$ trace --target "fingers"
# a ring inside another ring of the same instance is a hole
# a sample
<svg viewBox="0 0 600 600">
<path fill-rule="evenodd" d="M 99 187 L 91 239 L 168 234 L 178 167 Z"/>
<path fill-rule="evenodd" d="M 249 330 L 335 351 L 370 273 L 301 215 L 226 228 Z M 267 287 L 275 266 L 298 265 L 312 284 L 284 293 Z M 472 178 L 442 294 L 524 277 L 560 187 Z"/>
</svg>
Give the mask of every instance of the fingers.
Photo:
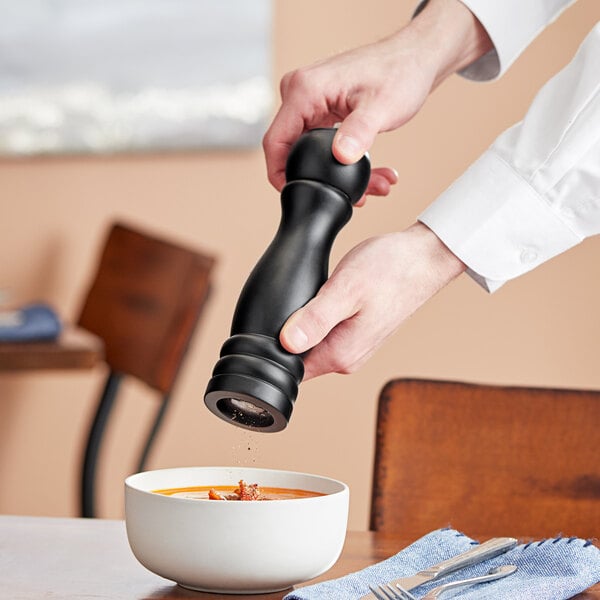
<svg viewBox="0 0 600 600">
<path fill-rule="evenodd" d="M 305 380 L 327 373 L 351 373 L 363 364 L 374 351 L 378 343 L 370 339 L 381 337 L 375 324 L 361 316 L 360 307 L 362 303 L 361 294 L 352 278 L 335 274 L 325 283 L 315 298 L 293 314 L 284 325 L 280 333 L 280 341 L 285 349 L 296 354 L 308 352 L 304 359 L 305 365 Z"/>
<path fill-rule="evenodd" d="M 386 168 L 377 168 L 372 170 L 370 180 L 364 195 L 359 201 L 355 203 L 355 207 L 362 207 L 366 202 L 367 196 L 387 196 L 391 190 L 391 186 L 397 184 L 399 177 L 397 172 L 395 169 L 384 167 Z"/>
<path fill-rule="evenodd" d="M 329 127 L 345 116 L 334 137 L 332 151 L 337 160 L 345 164 L 350 164 L 359 160 L 368 151 L 380 129 L 379 116 L 383 111 L 378 108 L 378 102 L 359 94 L 347 99 L 345 106 L 335 111 L 323 106 L 317 107 L 319 103 L 308 98 L 309 90 L 305 89 L 305 94 L 299 95 L 298 90 L 302 90 L 301 84 L 293 81 L 303 82 L 305 78 L 294 73 L 291 77 L 285 77 L 282 81 L 282 95 L 284 101 L 263 139 L 263 147 L 266 160 L 268 180 L 280 192 L 286 182 L 285 166 L 291 147 L 304 131 L 317 127 Z M 384 196 L 389 194 L 391 185 L 397 183 L 398 175 L 392 168 L 373 169 L 366 195 Z M 364 199 L 356 205 L 364 205 Z M 307 113 L 307 106 L 311 109 Z"/>
<path fill-rule="evenodd" d="M 352 297 L 339 290 L 331 289 L 336 287 L 334 279 L 329 279 L 324 285 L 316 296 L 302 308 L 295 312 L 284 325 L 280 333 L 280 340 L 285 349 L 295 354 L 302 353 L 317 345 L 341 322 L 352 316 L 356 310 Z"/>
<path fill-rule="evenodd" d="M 369 336 L 368 330 L 357 315 L 343 316 L 347 311 L 338 312 L 334 310 L 327 315 L 320 313 L 319 302 L 315 302 L 312 306 L 308 305 L 293 315 L 283 328 L 280 337 L 283 346 L 289 351 L 296 353 L 304 352 L 310 348 L 310 350 L 304 359 L 305 371 L 303 379 L 307 380 L 328 373 L 350 373 L 359 368 L 374 351 L 370 343 L 363 343 Z"/>
<path fill-rule="evenodd" d="M 314 127 L 329 127 L 338 122 L 342 121 L 334 139 L 332 150 L 335 157 L 344 164 L 350 164 L 356 162 L 368 151 L 380 129 L 380 116 L 381 112 L 372 96 L 359 93 L 346 95 L 336 88 L 334 92 L 328 91 L 318 75 L 308 69 L 300 69 L 284 76 L 280 85 L 282 104 L 271 125 L 263 138 L 263 148 L 266 160 L 268 179 L 279 192 L 285 184 L 285 164 L 292 145 L 303 132 Z"/>
<path fill-rule="evenodd" d="M 286 162 L 291 148 L 301 134 L 310 129 L 318 127 L 330 127 L 337 121 L 337 116 L 330 115 L 313 122 L 301 116 L 300 112 L 293 109 L 291 105 L 287 104 L 280 109 L 263 139 L 263 147 L 267 168 L 267 175 L 270 182 L 279 192 L 286 183 L 285 172 Z"/>
<path fill-rule="evenodd" d="M 267 172 L 270 183 L 280 192 L 286 182 L 285 173 L 285 165 L 290 149 L 296 138 L 290 142 L 285 139 L 277 139 L 279 123 L 275 120 L 272 127 L 265 136 L 263 144 L 267 161 Z M 391 186 L 398 183 L 399 177 L 398 172 L 394 169 L 386 167 L 380 167 L 372 169 L 369 183 L 364 196 L 354 205 L 358 207 L 365 205 L 367 196 L 388 196 L 391 190 Z M 301 130 L 298 137 L 302 132 Z"/>
<path fill-rule="evenodd" d="M 348 114 L 339 127 L 334 139 L 332 148 L 335 158 L 344 164 L 351 164 L 356 162 L 362 158 L 372 145 L 380 129 L 379 116 L 373 106 L 357 107 Z"/>
<path fill-rule="evenodd" d="M 329 373 L 349 374 L 357 371 L 376 351 L 367 343 L 356 344 L 352 342 L 360 339 L 366 342 L 365 337 L 366 332 L 360 332 L 360 326 L 356 327 L 359 320 L 356 316 L 341 323 L 333 330 L 325 340 L 309 351 L 304 358 L 304 381 Z"/>
<path fill-rule="evenodd" d="M 321 86 L 314 82 L 306 69 L 299 69 L 285 75 L 281 80 L 280 87 L 282 102 L 281 106 L 263 139 L 263 148 L 266 160 L 268 180 L 280 192 L 285 184 L 285 165 L 291 147 L 304 131 L 317 127 L 329 127 L 339 120 L 339 116 L 330 111 L 325 100 L 326 93 L 321 91 Z"/>
<path fill-rule="evenodd" d="M 398 172 L 394 169 L 386 167 L 379 167 L 381 168 L 376 168 L 371 171 L 371 177 L 366 192 L 367 195 L 385 196 L 389 194 L 392 185 L 395 185 L 399 179 Z"/>
<path fill-rule="evenodd" d="M 304 132 L 304 123 L 297 113 L 287 107 L 282 106 L 265 135 L 263 139 L 263 147 L 267 168 L 267 174 L 269 182 L 280 192 L 286 182 L 285 173 L 285 166 L 291 147 L 296 140 Z"/>
</svg>

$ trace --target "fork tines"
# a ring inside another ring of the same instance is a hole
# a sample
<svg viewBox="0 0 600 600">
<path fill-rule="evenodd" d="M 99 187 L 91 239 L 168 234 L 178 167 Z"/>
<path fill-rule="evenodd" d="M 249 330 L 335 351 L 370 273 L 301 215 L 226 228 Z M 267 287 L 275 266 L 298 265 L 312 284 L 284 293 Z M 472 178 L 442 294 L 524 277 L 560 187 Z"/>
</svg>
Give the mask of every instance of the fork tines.
<svg viewBox="0 0 600 600">
<path fill-rule="evenodd" d="M 378 600 L 418 600 L 412 594 L 396 583 L 396 589 L 389 584 L 381 584 L 377 586 L 369 586 L 371 591 Z"/>
</svg>

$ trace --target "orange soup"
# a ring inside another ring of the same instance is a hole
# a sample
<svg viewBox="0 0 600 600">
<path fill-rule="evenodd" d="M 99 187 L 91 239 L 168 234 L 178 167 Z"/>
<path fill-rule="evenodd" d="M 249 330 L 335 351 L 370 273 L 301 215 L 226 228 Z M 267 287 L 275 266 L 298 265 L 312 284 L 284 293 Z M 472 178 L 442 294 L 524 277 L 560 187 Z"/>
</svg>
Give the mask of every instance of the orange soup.
<svg viewBox="0 0 600 600">
<path fill-rule="evenodd" d="M 274 487 L 259 487 L 254 484 L 249 485 L 241 481 L 237 486 L 233 485 L 223 486 L 194 486 L 153 490 L 154 493 L 189 499 L 238 501 L 251 500 L 272 500 L 297 499 L 324 496 L 324 493 L 306 490 Z"/>
</svg>

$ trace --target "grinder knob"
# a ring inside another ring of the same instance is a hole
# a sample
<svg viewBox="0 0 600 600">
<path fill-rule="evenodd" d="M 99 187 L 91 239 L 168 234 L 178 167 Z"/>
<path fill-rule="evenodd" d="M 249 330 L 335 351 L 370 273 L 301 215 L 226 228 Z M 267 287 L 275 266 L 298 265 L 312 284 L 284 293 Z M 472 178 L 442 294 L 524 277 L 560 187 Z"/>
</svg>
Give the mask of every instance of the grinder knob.
<svg viewBox="0 0 600 600">
<path fill-rule="evenodd" d="M 289 421 L 304 372 L 302 357 L 289 353 L 278 343 L 279 332 L 290 315 L 313 298 L 328 276 L 329 256 L 335 237 L 352 216 L 352 207 L 364 194 L 370 177 L 370 163 L 367 155 L 353 165 L 343 165 L 334 158 L 331 149 L 336 129 L 314 129 L 302 135 L 292 148 L 286 164 L 286 184 L 281 193 L 281 221 L 275 237 L 249 276 L 242 290 L 234 314 L 230 337 L 224 344 L 205 394 L 205 403 L 212 412 L 231 423 L 249 429 L 270 432 L 283 430 Z"/>
<path fill-rule="evenodd" d="M 321 128 L 312 130 L 300 137 L 290 151 L 286 164 L 286 179 L 288 183 L 299 180 L 308 180 L 322 183 L 335 188 L 344 193 L 353 206 L 362 197 L 366 189 L 370 175 L 370 162 L 367 155 L 355 164 L 345 165 L 337 161 L 334 157 L 331 150 L 336 128 Z"/>
</svg>

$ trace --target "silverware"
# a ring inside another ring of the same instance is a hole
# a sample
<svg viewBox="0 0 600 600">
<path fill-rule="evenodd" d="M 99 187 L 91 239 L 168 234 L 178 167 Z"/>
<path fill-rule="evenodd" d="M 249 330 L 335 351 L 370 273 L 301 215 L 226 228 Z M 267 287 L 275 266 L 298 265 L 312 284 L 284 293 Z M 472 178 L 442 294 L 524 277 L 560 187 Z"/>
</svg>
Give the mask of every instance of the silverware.
<svg viewBox="0 0 600 600">
<path fill-rule="evenodd" d="M 455 581 L 440 585 L 430 591 L 419 599 L 411 593 L 397 585 L 395 589 L 387 584 L 383 584 L 375 588 L 371 588 L 373 592 L 378 600 L 436 600 L 446 591 L 460 587 L 466 587 L 503 578 L 514 573 L 518 567 L 514 565 L 505 565 L 493 568 L 485 575 Z"/>
<path fill-rule="evenodd" d="M 517 569 L 517 565 L 504 565 L 490 569 L 488 574 L 447 583 L 436 587 L 426 594 L 421 600 L 434 600 L 440 597 L 446 591 L 459 587 L 468 587 L 472 585 L 497 580 L 515 573 Z M 414 597 L 409 592 L 404 592 L 409 595 L 405 597 L 409 600 L 414 600 Z"/>
<path fill-rule="evenodd" d="M 465 567 L 482 562 L 506 552 L 516 546 L 517 540 L 513 538 L 493 538 L 483 543 L 475 546 L 467 551 L 408 577 L 400 578 L 386 583 L 395 590 L 397 585 L 401 586 L 405 590 L 410 590 L 428 582 L 436 580 Z M 362 600 L 381 600 L 372 592 L 360 598 Z"/>
</svg>

